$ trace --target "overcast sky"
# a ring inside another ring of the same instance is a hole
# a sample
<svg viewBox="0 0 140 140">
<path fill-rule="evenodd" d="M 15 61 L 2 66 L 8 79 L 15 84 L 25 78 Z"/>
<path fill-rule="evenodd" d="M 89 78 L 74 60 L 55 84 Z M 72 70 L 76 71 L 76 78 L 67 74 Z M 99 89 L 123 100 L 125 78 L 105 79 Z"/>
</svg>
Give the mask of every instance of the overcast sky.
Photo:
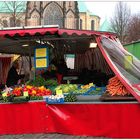
<svg viewBox="0 0 140 140">
<path fill-rule="evenodd" d="M 91 1 L 93 2 L 88 1 L 84 1 L 86 5 L 89 10 L 90 11 L 94 14 L 100 16 L 101 18 L 101 23 L 103 22 L 105 18 L 108 18 L 109 20 L 109 17 L 113 16 L 115 6 L 117 2 L 113 1 L 114 2 L 104 2 L 106 1 L 100 2 L 102 1 L 98 2 L 95 2 Z M 129 1 L 128 2 L 124 1 L 127 3 L 131 10 L 131 13 L 140 13 L 140 1 L 135 2 Z"/>
</svg>

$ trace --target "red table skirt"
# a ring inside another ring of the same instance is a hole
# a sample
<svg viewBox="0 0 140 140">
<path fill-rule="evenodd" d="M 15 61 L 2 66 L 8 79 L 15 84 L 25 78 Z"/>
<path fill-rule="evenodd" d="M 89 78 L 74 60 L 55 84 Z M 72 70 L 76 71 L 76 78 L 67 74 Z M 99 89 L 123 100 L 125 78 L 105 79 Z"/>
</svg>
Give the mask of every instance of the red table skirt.
<svg viewBox="0 0 140 140">
<path fill-rule="evenodd" d="M 0 134 L 10 134 L 45 133 L 50 133 L 54 132 L 66 134 L 80 135 L 108 137 L 109 138 L 140 138 L 140 105 L 136 103 L 132 104 L 122 103 L 124 104 L 75 104 L 53 105 L 48 105 L 44 102 L 29 102 L 31 103 L 15 104 L 0 104 Z"/>
</svg>

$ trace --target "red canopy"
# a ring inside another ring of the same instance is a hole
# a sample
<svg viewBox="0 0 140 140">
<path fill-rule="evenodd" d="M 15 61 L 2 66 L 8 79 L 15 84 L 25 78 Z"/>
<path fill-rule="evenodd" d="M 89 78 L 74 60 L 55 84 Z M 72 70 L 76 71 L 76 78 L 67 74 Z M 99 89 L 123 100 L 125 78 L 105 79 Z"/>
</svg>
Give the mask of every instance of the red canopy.
<svg viewBox="0 0 140 140">
<path fill-rule="evenodd" d="M 31 35 L 32 36 L 37 34 L 42 35 L 44 35 L 48 33 L 50 34 L 54 34 L 57 33 L 58 29 L 59 28 L 54 27 L 52 28 L 35 28 L 23 29 L 25 28 L 21 29 L 12 29 L 6 30 L 8 29 L 4 30 L 0 30 L 0 36 L 3 37 L 8 35 L 8 36 L 12 37 L 16 35 L 20 36 Z"/>
<path fill-rule="evenodd" d="M 103 35 L 112 36 L 116 36 L 116 34 L 115 33 L 107 32 L 96 31 L 86 30 L 81 30 L 67 29 L 59 29 L 58 32 L 59 35 L 65 34 L 70 35 L 75 35 L 73 34 L 78 35 Z"/>
<path fill-rule="evenodd" d="M 71 35 L 75 35 L 73 34 L 78 35 L 101 35 L 116 36 L 116 34 L 108 32 L 93 31 L 87 30 L 76 30 L 72 29 L 74 30 L 68 29 L 60 29 L 57 27 L 53 27 L 49 28 L 51 27 L 47 28 L 49 27 L 35 28 L 35 27 L 33 28 L 26 28 L 18 29 L 14 28 L 12 29 L 8 29 L 0 30 L 0 37 L 11 36 L 9 37 L 18 36 L 22 36 L 22 37 L 26 35 L 32 36 L 37 35 L 53 34 L 58 33 L 58 35 L 62 35 L 64 34 Z"/>
<path fill-rule="evenodd" d="M 89 45 L 89 37 L 91 37 L 93 35 L 105 35 L 109 37 L 116 37 L 116 34 L 107 32 L 94 31 L 86 30 L 65 29 L 61 29 L 56 26 L 44 27 L 40 26 L 38 27 L 20 27 L 8 28 L 0 30 L 0 52 L 3 53 L 17 54 L 28 55 L 29 53 L 29 47 L 24 48 L 24 47 L 21 46 L 25 44 L 30 44 L 30 51 L 32 55 L 34 52 L 34 46 L 38 45 L 36 42 L 36 36 L 39 39 L 46 35 L 49 35 L 45 38 L 48 40 L 57 40 L 61 39 L 64 40 L 63 43 L 67 43 L 69 45 L 72 43 L 70 42 L 64 42 L 67 37 L 71 36 L 75 39 L 77 39 L 77 48 L 79 45 L 79 49 L 78 47 L 77 50 L 82 49 Z M 79 38 L 83 38 L 84 39 L 79 39 Z M 88 37 L 88 39 L 85 38 Z M 35 38 L 31 38 L 34 37 L 35 37 Z M 69 37 L 68 39 L 70 39 Z M 19 47 L 20 46 L 22 47 Z"/>
</svg>

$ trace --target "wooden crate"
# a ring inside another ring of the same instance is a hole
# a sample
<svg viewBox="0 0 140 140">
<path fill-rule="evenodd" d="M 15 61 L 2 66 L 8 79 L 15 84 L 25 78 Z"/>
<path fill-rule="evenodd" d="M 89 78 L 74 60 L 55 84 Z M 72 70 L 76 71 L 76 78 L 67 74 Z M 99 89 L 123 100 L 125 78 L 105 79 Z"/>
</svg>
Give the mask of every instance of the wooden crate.
<svg viewBox="0 0 140 140">
<path fill-rule="evenodd" d="M 100 98 L 101 101 L 136 101 L 135 97 L 131 95 L 120 96 L 120 95 L 111 96 L 110 94 L 106 92 L 106 93 L 103 94 Z"/>
</svg>

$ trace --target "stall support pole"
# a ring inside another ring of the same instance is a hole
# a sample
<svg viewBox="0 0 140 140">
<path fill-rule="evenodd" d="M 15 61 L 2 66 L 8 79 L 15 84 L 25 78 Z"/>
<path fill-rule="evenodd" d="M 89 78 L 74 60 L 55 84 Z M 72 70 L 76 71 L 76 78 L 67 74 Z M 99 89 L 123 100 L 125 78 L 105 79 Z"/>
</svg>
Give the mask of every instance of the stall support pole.
<svg viewBox="0 0 140 140">
<path fill-rule="evenodd" d="M 29 66 L 30 72 L 33 71 L 34 71 L 33 79 L 35 80 L 35 74 L 36 76 L 35 72 L 35 69 L 32 69 L 32 65 L 31 54 L 31 50 L 29 46 Z"/>
<path fill-rule="evenodd" d="M 32 68 L 31 55 L 31 49 L 29 49 L 29 64 L 30 72 Z"/>
</svg>

